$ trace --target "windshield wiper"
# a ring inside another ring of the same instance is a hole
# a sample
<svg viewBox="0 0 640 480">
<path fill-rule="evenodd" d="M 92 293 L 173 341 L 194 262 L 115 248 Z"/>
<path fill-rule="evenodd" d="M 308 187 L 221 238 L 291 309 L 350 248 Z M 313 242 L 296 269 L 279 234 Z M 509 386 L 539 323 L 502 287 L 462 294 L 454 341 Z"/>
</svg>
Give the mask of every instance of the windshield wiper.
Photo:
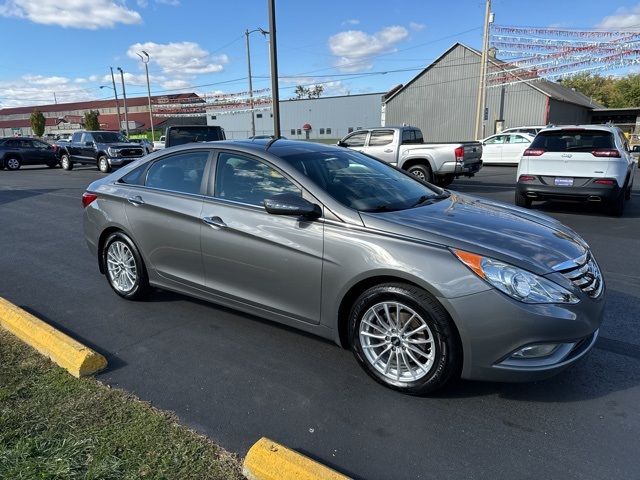
<svg viewBox="0 0 640 480">
<path fill-rule="evenodd" d="M 378 206 L 369 210 L 366 210 L 366 212 L 370 213 L 387 212 L 391 212 L 399 210 L 397 208 L 393 208 L 386 204 L 381 204 L 383 205 L 378 205 Z"/>
<path fill-rule="evenodd" d="M 424 195 L 418 198 L 412 206 L 412 208 L 430 203 L 434 201 L 441 200 L 449 197 L 451 193 L 443 189 L 442 193 L 434 195 Z"/>
</svg>

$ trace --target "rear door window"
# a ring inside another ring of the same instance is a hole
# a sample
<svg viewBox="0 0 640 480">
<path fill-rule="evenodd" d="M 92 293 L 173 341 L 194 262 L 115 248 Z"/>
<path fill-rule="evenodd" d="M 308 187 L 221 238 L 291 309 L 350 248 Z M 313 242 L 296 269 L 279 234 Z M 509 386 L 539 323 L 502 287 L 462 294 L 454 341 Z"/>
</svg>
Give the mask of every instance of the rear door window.
<svg viewBox="0 0 640 480">
<path fill-rule="evenodd" d="M 372 131 L 369 141 L 369 146 L 382 146 L 390 144 L 393 142 L 393 134 L 394 134 L 393 130 L 383 130 L 379 131 Z"/>
<path fill-rule="evenodd" d="M 206 151 L 194 151 L 169 156 L 156 161 L 148 170 L 146 178 L 145 186 L 165 190 L 182 193 L 199 194 L 201 190 L 201 186 L 205 167 L 210 153 Z M 134 177 L 128 181 L 135 183 L 136 179 Z"/>
<path fill-rule="evenodd" d="M 402 144 L 418 144 L 423 143 L 423 140 L 421 132 L 416 130 L 410 129 L 412 130 L 403 130 L 402 135 Z"/>
<path fill-rule="evenodd" d="M 602 130 L 560 130 L 558 131 L 543 131 L 538 134 L 531 145 L 531 149 L 543 149 L 549 152 L 587 152 L 599 149 L 611 149 L 615 148 L 615 144 L 613 136 L 610 132 Z"/>
</svg>

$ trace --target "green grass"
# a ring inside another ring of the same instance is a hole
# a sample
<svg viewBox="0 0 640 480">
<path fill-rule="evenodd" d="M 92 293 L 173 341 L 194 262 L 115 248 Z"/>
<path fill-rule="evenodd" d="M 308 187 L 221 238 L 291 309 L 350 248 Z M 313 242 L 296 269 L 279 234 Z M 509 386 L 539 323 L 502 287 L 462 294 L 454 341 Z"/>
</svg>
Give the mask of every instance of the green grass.
<svg viewBox="0 0 640 480">
<path fill-rule="evenodd" d="M 239 460 L 205 438 L 178 424 L 174 415 L 160 411 L 120 390 L 109 388 L 92 378 L 76 379 L 19 341 L 0 328 L 0 479 L 22 480 L 77 479 L 123 480 L 134 479 L 241 479 Z"/>
</svg>

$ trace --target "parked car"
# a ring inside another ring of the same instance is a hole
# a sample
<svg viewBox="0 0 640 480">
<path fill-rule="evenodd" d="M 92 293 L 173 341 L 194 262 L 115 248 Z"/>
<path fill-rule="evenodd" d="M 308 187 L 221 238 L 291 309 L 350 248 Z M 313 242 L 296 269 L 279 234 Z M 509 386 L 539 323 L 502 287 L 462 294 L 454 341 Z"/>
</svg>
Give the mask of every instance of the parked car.
<svg viewBox="0 0 640 480">
<path fill-rule="evenodd" d="M 629 151 L 627 140 L 622 131 L 618 127 L 607 125 L 583 125 L 559 127 L 547 129 L 538 134 L 530 146 L 524 153 L 517 172 L 517 185 L 515 201 L 518 206 L 529 208 L 535 200 L 568 200 L 607 203 L 612 214 L 618 216 L 623 214 L 625 200 L 630 200 L 633 181 L 637 163 Z"/>
<path fill-rule="evenodd" d="M 154 141 L 153 143 L 153 147 L 154 151 L 156 150 L 160 150 L 165 148 L 165 143 L 166 135 L 165 137 L 164 135 L 160 137 L 158 141 Z"/>
<path fill-rule="evenodd" d="M 167 148 L 188 143 L 192 143 L 224 140 L 226 137 L 223 129 L 219 126 L 203 125 L 183 125 L 181 126 L 169 126 L 165 131 L 165 142 L 164 147 Z"/>
<path fill-rule="evenodd" d="M 472 176 L 481 169 L 482 145 L 478 142 L 428 143 L 424 143 L 422 131 L 415 127 L 402 126 L 362 129 L 349 134 L 338 142 L 338 146 L 349 148 L 377 158 L 407 171 L 425 181 L 434 183 L 440 186 L 447 186 L 452 183 L 454 179 L 460 176 Z"/>
<path fill-rule="evenodd" d="M 529 146 L 535 137 L 525 133 L 513 133 L 511 134 L 501 134 L 493 135 L 482 140 L 482 160 L 483 164 L 518 164 L 524 152 Z"/>
<path fill-rule="evenodd" d="M 552 127 L 555 125 L 549 124 L 550 125 L 543 126 L 537 125 L 539 126 L 525 126 L 508 128 L 502 131 L 503 134 L 510 133 L 522 133 L 530 135 L 534 137 L 541 131 L 546 128 Z"/>
<path fill-rule="evenodd" d="M 152 153 L 154 150 L 154 146 L 152 142 L 146 139 L 130 139 L 131 142 L 141 145 L 144 150 L 146 155 L 147 154 Z"/>
<path fill-rule="evenodd" d="M 554 219 L 504 204 L 443 190 L 372 157 L 347 149 L 314 143 L 279 140 L 274 141 L 229 141 L 187 145 L 154 153 L 90 185 L 83 195 L 85 240 L 114 293 L 127 299 L 143 299 L 152 286 L 181 292 L 314 333 L 351 349 L 364 370 L 381 384 L 407 393 L 422 394 L 436 390 L 453 377 L 496 381 L 535 380 L 555 374 L 582 358 L 595 344 L 603 312 L 605 289 L 600 270 L 587 244 L 577 234 Z"/>
<path fill-rule="evenodd" d="M 145 153 L 141 145 L 132 142 L 119 132 L 109 131 L 79 131 L 74 133 L 70 143 L 60 147 L 60 161 L 63 169 L 71 171 L 76 163 L 83 164 L 96 165 L 101 172 L 106 173 L 110 172 L 114 166 L 123 166 L 138 158 L 142 157 Z"/>
<path fill-rule="evenodd" d="M 25 137 L 11 137 L 0 139 L 0 169 L 17 170 L 23 165 L 46 165 L 51 168 L 56 167 L 59 163 L 59 159 L 56 153 L 56 149 L 52 145 L 37 139 Z"/>
</svg>

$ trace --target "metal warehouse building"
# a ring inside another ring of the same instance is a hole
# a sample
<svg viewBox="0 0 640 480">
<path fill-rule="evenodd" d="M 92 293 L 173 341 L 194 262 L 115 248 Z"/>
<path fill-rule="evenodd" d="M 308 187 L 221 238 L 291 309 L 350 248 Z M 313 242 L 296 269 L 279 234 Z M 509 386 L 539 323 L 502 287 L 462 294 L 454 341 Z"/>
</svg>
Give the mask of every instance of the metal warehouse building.
<svg viewBox="0 0 640 480">
<path fill-rule="evenodd" d="M 281 134 L 291 139 L 336 140 L 357 129 L 381 126 L 381 104 L 383 93 L 373 93 L 342 96 L 324 97 L 313 99 L 293 99 L 280 102 L 280 114 Z M 237 111 L 214 108 L 207 109 L 207 124 L 224 127 L 226 137 L 232 139 L 251 137 L 251 126 L 250 111 L 246 110 Z M 254 111 L 256 135 L 273 135 L 273 121 L 270 107 Z"/>
<path fill-rule="evenodd" d="M 410 124 L 421 128 L 426 141 L 457 141 L 474 139 L 481 57 L 480 52 L 457 42 L 430 65 L 405 85 L 391 92 L 384 101 L 384 124 L 391 125 Z M 485 137 L 507 128 L 528 125 L 566 124 L 589 123 L 592 109 L 600 107 L 585 95 L 556 83 L 540 80 L 487 88 L 487 103 L 488 113 L 484 133 Z M 489 72 L 500 70 L 501 62 L 490 58 Z"/>
</svg>

